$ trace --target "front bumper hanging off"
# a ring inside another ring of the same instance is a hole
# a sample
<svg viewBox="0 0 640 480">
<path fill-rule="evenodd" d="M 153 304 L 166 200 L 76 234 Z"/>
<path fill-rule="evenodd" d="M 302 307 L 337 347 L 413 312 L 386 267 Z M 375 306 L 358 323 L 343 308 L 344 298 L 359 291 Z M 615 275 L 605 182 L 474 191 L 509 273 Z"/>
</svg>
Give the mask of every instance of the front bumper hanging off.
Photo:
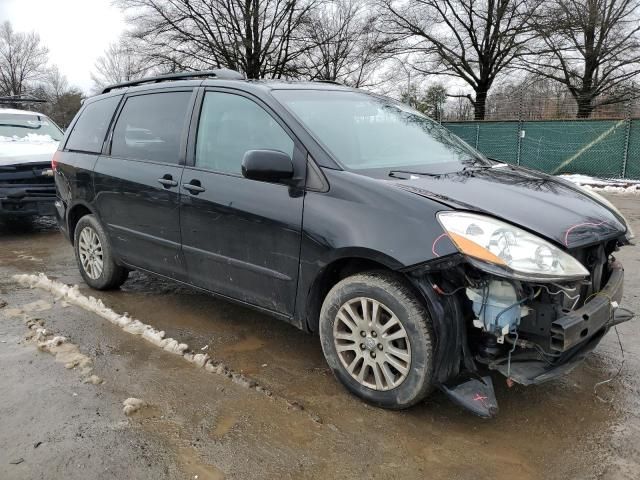
<svg viewBox="0 0 640 480">
<path fill-rule="evenodd" d="M 549 345 L 552 357 L 545 358 L 535 351 L 514 349 L 513 354 L 494 359 L 485 365 L 489 369 L 500 373 L 515 382 L 525 385 L 539 384 L 566 374 L 575 368 L 599 343 L 610 328 L 633 318 L 635 314 L 625 309 L 617 309 L 623 294 L 624 270 L 619 262 L 613 262 L 607 283 L 600 291 L 592 295 L 582 307 L 576 310 L 563 310 L 564 314 L 551 323 Z M 454 296 L 440 296 L 434 290 L 435 281 L 428 274 L 414 277 L 414 282 L 427 301 L 437 340 L 434 362 L 436 384 L 453 402 L 484 418 L 496 416 L 498 407 L 490 375 L 481 374 L 468 342 L 467 331 L 460 300 Z"/>
<path fill-rule="evenodd" d="M 489 369 L 496 370 L 516 382 L 525 385 L 540 384 L 568 373 L 576 367 L 599 343 L 610 328 L 618 324 L 631 320 L 635 315 L 628 310 L 618 309 L 623 293 L 624 271 L 619 261 L 611 264 L 611 275 L 606 285 L 601 291 L 594 294 L 592 299 L 579 309 L 567 313 L 553 322 L 551 328 L 551 349 L 556 352 L 556 358 L 553 362 L 545 361 L 527 352 L 513 354 L 510 359 L 502 358 L 489 364 Z"/>
</svg>

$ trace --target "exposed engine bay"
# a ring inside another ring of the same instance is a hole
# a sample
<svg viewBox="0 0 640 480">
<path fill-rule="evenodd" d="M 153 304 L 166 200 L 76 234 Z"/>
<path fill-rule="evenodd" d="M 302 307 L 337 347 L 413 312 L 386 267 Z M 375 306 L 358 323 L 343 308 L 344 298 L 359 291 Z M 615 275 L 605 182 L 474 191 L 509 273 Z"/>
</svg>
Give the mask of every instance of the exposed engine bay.
<svg viewBox="0 0 640 480">
<path fill-rule="evenodd" d="M 437 348 L 436 366 L 442 390 L 456 402 L 482 416 L 492 416 L 498 411 L 489 372 L 494 370 L 505 376 L 509 385 L 515 382 L 525 385 L 542 383 L 569 372 L 595 347 L 610 328 L 633 317 L 633 313 L 619 306 L 622 295 L 623 269 L 613 256 L 618 241 L 613 240 L 606 243 L 570 252 L 587 267 L 591 275 L 583 280 L 568 282 L 533 282 L 500 277 L 480 270 L 459 258 L 452 256 L 424 269 L 418 283 L 424 295 L 442 307 L 441 311 L 436 307 L 432 313 L 436 330 L 447 330 Z"/>
</svg>

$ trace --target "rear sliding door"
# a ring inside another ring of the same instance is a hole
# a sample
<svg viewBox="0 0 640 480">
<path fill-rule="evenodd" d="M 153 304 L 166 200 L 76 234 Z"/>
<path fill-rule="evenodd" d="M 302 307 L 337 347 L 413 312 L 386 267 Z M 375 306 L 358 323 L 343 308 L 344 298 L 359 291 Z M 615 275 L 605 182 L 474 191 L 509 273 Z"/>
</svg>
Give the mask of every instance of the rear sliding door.
<svg viewBox="0 0 640 480">
<path fill-rule="evenodd" d="M 97 207 L 119 258 L 131 265 L 182 280 L 185 276 L 185 268 L 180 249 L 179 189 L 183 168 L 189 119 L 193 106 L 193 89 L 171 89 L 131 94 L 126 97 L 116 119 L 110 138 L 108 154 L 100 157 L 94 171 Z"/>
</svg>

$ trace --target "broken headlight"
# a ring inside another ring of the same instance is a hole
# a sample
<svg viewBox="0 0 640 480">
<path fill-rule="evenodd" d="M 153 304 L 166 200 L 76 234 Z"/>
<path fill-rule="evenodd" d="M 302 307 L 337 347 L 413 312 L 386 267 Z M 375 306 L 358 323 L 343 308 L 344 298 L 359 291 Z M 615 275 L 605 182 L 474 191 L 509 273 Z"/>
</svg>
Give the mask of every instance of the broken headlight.
<svg viewBox="0 0 640 480">
<path fill-rule="evenodd" d="M 442 212 L 437 215 L 439 221 L 448 235 L 459 250 L 469 258 L 480 269 L 502 276 L 529 280 L 550 281 L 582 279 L 589 275 L 588 270 L 573 257 L 541 238 L 512 225 L 487 216 L 465 212 Z"/>
</svg>

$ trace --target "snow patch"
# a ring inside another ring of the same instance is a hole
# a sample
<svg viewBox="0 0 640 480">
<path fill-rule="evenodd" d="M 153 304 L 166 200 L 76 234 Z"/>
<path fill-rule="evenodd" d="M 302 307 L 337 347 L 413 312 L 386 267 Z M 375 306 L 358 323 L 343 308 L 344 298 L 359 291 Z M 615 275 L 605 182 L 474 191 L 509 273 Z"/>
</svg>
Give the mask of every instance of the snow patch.
<svg viewBox="0 0 640 480">
<path fill-rule="evenodd" d="M 623 194 L 640 195 L 640 181 L 634 180 L 612 179 L 602 179 L 585 175 L 577 174 L 569 174 L 565 175 L 560 175 L 559 178 L 565 179 L 582 187 L 600 193 L 604 192 L 609 193 Z"/>
<path fill-rule="evenodd" d="M 165 332 L 156 329 L 136 319 L 132 319 L 127 313 L 121 315 L 105 306 L 102 301 L 91 296 L 88 297 L 80 293 L 78 285 L 70 286 L 51 280 L 42 273 L 38 275 L 21 274 L 12 276 L 19 284 L 33 288 L 39 288 L 51 292 L 58 301 L 74 305 L 96 314 L 131 334 L 140 336 L 151 343 L 169 352 L 183 356 L 188 349 L 188 345 L 178 342 L 171 338 L 165 338 Z"/>
<path fill-rule="evenodd" d="M 207 354 L 201 354 L 185 353 L 184 356 L 185 360 L 186 360 L 194 364 L 200 368 L 203 368 L 205 365 L 210 359 L 209 355 Z"/>
<path fill-rule="evenodd" d="M 93 374 L 83 380 L 83 383 L 86 383 L 95 385 L 99 385 L 103 383 L 103 380 L 98 376 L 94 374 Z"/>
<path fill-rule="evenodd" d="M 92 373 L 92 360 L 87 356 L 81 353 L 78 346 L 69 342 L 67 338 L 63 336 L 54 336 L 48 333 L 43 326 L 43 321 L 39 319 L 35 320 L 31 319 L 26 322 L 28 327 L 31 331 L 27 338 L 36 341 L 38 349 L 49 353 L 55 357 L 56 362 L 61 363 L 68 369 L 73 369 L 78 368 L 83 378 L 83 383 L 91 383 L 95 385 L 102 383 L 101 379 Z"/>
<path fill-rule="evenodd" d="M 0 142 L 16 142 L 37 144 L 44 143 L 50 143 L 55 142 L 56 144 L 59 143 L 48 134 L 44 135 L 32 133 L 30 133 L 24 136 L 19 136 L 15 135 L 10 137 L 8 136 L 0 136 Z"/>
<path fill-rule="evenodd" d="M 31 163 L 50 162 L 54 154 L 58 147 L 58 142 L 35 142 L 13 141 L 0 142 L 0 166 L 5 166 L 27 164 Z"/>
<path fill-rule="evenodd" d="M 7 310 L 13 310 L 10 316 L 17 318 L 22 318 L 26 326 L 30 330 L 25 339 L 36 343 L 39 350 L 49 353 L 55 357 L 55 361 L 62 364 L 68 369 L 74 369 L 78 366 L 78 370 L 83 378 L 83 383 L 89 383 L 97 385 L 102 383 L 102 379 L 96 375 L 92 374 L 93 366 L 91 358 L 81 353 L 78 346 L 69 342 L 66 337 L 59 335 L 53 335 L 44 328 L 44 320 L 37 318 L 29 318 L 28 312 L 38 312 L 50 309 L 53 306 L 43 300 L 39 300 L 24 305 L 20 308 L 9 309 L 5 310 L 5 315 Z"/>
<path fill-rule="evenodd" d="M 22 285 L 32 288 L 38 288 L 52 293 L 58 301 L 74 305 L 94 313 L 118 326 L 128 333 L 140 336 L 147 341 L 168 352 L 180 356 L 186 361 L 207 372 L 227 377 L 234 383 L 244 388 L 251 389 L 269 398 L 278 398 L 268 389 L 258 384 L 254 380 L 232 370 L 222 362 L 215 361 L 206 353 L 197 353 L 189 351 L 188 345 L 170 337 L 166 337 L 164 332 L 131 317 L 126 313 L 122 315 L 117 313 L 105 306 L 101 300 L 81 294 L 77 285 L 71 286 L 49 279 L 45 274 L 41 273 L 37 275 L 29 274 L 14 275 L 13 279 Z M 124 401 L 123 411 L 128 415 L 147 405 L 142 400 L 131 398 Z M 47 349 L 62 348 L 66 343 L 56 346 L 52 346 L 45 342 Z M 44 332 L 41 324 L 34 323 L 33 327 L 37 333 L 39 328 Z M 84 379 L 89 383 L 93 383 L 91 375 Z M 47 338 L 47 342 L 56 338 Z"/>
<path fill-rule="evenodd" d="M 140 399 L 131 397 L 124 400 L 123 405 L 123 413 L 128 416 L 130 416 L 142 408 L 147 406 L 146 402 Z"/>
</svg>

